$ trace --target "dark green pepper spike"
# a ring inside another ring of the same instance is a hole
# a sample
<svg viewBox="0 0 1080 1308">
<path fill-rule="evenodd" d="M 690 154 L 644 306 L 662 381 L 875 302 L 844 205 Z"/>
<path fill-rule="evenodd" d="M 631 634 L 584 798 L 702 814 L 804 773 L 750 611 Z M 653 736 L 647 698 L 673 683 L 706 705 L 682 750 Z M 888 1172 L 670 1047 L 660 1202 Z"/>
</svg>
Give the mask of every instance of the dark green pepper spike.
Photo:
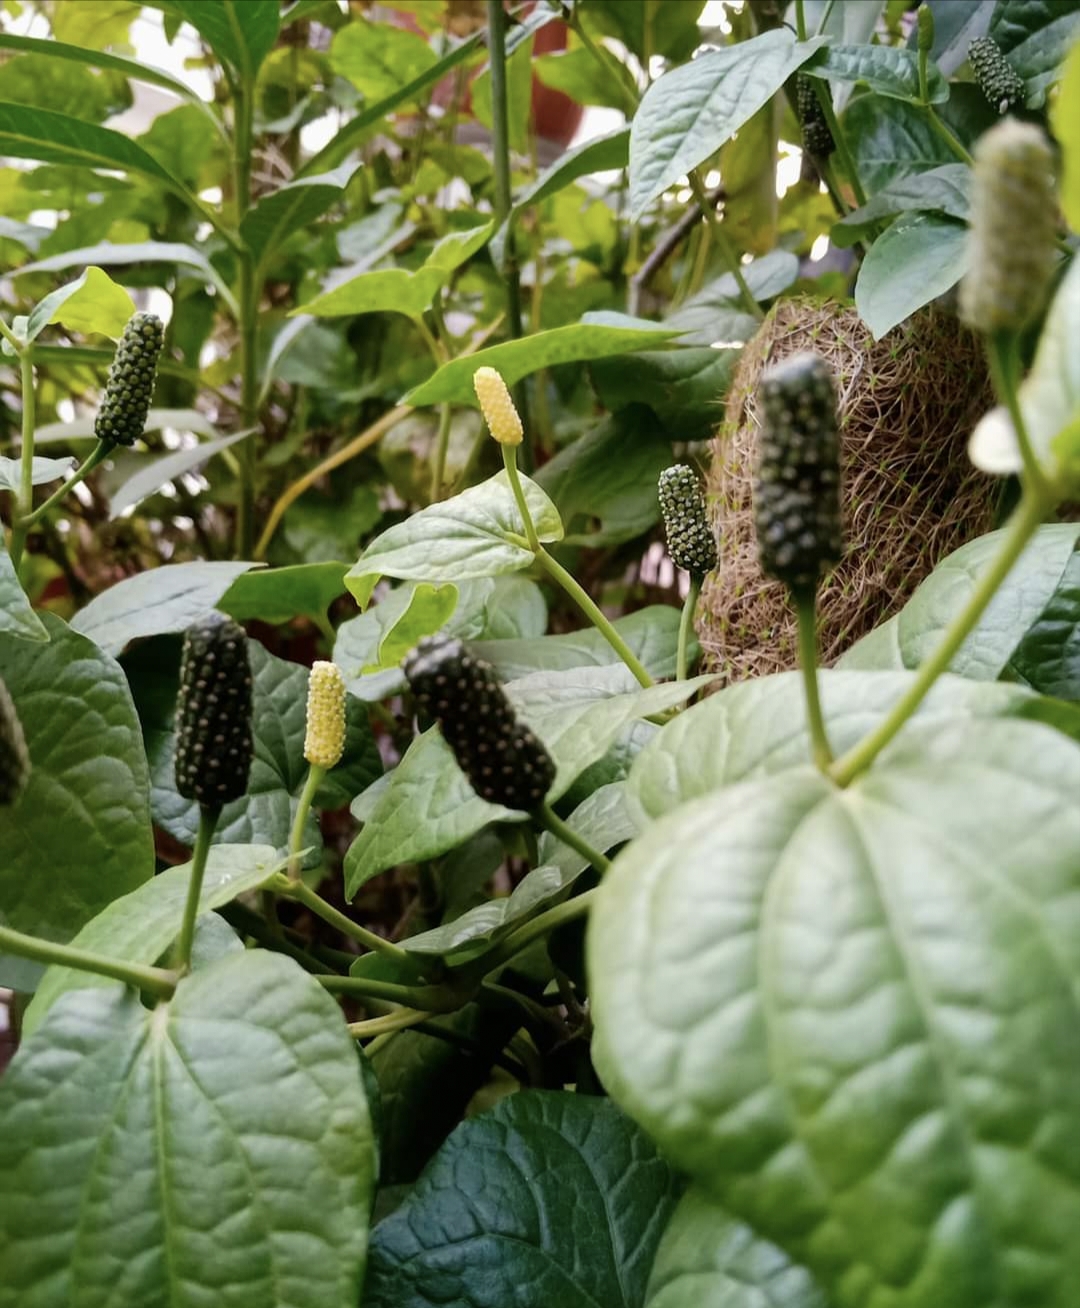
<svg viewBox="0 0 1080 1308">
<path fill-rule="evenodd" d="M 30 761 L 23 731 L 14 704 L 4 683 L 0 679 L 0 806 L 9 806 L 15 803 L 25 786 L 30 772 Z"/>
<path fill-rule="evenodd" d="M 673 562 L 699 580 L 716 567 L 718 559 L 716 539 L 708 520 L 704 498 L 699 480 L 693 469 L 686 465 L 673 465 L 659 475 L 658 496 L 667 539 L 669 554 Z"/>
<path fill-rule="evenodd" d="M 105 444 L 130 446 L 143 435 L 153 394 L 157 365 L 163 342 L 162 322 L 153 314 L 141 312 L 135 314 L 125 326 L 111 366 L 95 425 L 95 436 Z"/>
<path fill-rule="evenodd" d="M 252 684 L 246 636 L 239 624 L 216 614 L 186 629 L 182 651 L 176 721 L 175 777 L 178 793 L 207 807 L 219 807 L 246 794 L 252 757 Z"/>
<path fill-rule="evenodd" d="M 996 42 L 991 37 L 981 37 L 972 41 L 968 48 L 968 56 L 975 80 L 989 103 L 1001 116 L 1016 106 L 1023 106 L 1026 98 L 1026 88 L 1024 82 L 1010 65 Z"/>
<path fill-rule="evenodd" d="M 796 75 L 796 101 L 799 121 L 801 126 L 804 146 L 809 152 L 822 158 L 828 158 L 835 150 L 835 143 L 827 121 L 816 94 L 814 86 L 815 79 L 801 72 Z"/>
<path fill-rule="evenodd" d="M 755 497 L 755 520 L 761 564 L 765 573 L 787 584 L 793 591 L 814 591 L 820 578 L 842 555 L 839 448 L 836 402 L 830 371 L 821 356 L 803 352 L 770 368 L 762 375 L 759 393 L 763 414 Z"/>
<path fill-rule="evenodd" d="M 492 665 L 468 652 L 461 641 L 439 634 L 424 640 L 404 659 L 403 668 L 417 702 L 438 724 L 457 761 L 476 793 L 488 802 L 531 813 L 542 806 L 555 777 L 555 765 L 544 746 L 526 726 L 518 721 Z"/>
</svg>

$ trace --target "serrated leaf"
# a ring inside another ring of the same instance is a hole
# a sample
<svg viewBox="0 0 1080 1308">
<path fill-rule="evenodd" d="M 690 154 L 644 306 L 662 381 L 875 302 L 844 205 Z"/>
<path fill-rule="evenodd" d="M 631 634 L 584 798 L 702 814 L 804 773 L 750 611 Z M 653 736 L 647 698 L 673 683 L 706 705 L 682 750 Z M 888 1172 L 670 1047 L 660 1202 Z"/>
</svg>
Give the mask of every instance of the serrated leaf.
<svg viewBox="0 0 1080 1308">
<path fill-rule="evenodd" d="M 47 325 L 58 323 L 81 335 L 100 334 L 117 339 L 136 310 L 128 291 L 113 282 L 100 267 L 91 266 L 75 281 L 52 292 L 31 311 L 28 319 L 25 340 L 32 342 Z"/>
<path fill-rule="evenodd" d="M 616 313 L 596 312 L 584 314 L 580 323 L 535 333 L 524 339 L 506 342 L 450 361 L 407 395 L 404 402 L 417 407 L 447 402 L 477 406 L 472 386 L 473 373 L 482 366 L 495 368 L 509 385 L 541 369 L 565 363 L 593 359 L 651 348 L 680 333 L 665 325 Z"/>
<path fill-rule="evenodd" d="M 56 458 L 33 456 L 31 468 L 31 484 L 35 486 L 47 484 L 62 478 L 71 471 L 75 463 L 75 459 L 70 457 Z M 18 493 L 21 483 L 21 460 L 0 455 L 0 489 Z"/>
<path fill-rule="evenodd" d="M 924 306 L 954 286 L 967 271 L 971 259 L 966 227 L 961 224 L 926 212 L 898 218 L 872 245 L 860 268 L 855 288 L 856 307 L 877 341 Z"/>
<path fill-rule="evenodd" d="M 886 1300 L 895 1308 L 944 1303 L 1010 1304 L 1020 1294 L 1051 1308 L 1072 1304 L 1080 1262 L 1072 1232 L 1080 1214 L 1080 1163 L 1065 1141 L 1080 1110 L 1080 1048 L 1061 1034 L 1076 1029 L 1080 974 L 1076 906 L 1080 901 L 1080 746 L 1039 725 L 981 721 L 894 745 L 843 791 L 809 767 L 741 785 L 678 808 L 623 851 L 603 880 L 589 923 L 587 954 L 596 1065 L 608 1091 L 708 1194 L 808 1268 L 836 1308 Z"/>
<path fill-rule="evenodd" d="M 233 580 L 217 604 L 217 608 L 240 622 L 256 619 L 275 625 L 282 625 L 299 616 L 307 616 L 321 621 L 334 600 L 346 593 L 344 580 L 348 564 L 328 561 L 273 569 L 258 568 L 241 574 Z"/>
<path fill-rule="evenodd" d="M 680 804 L 739 783 L 780 773 L 807 763 L 812 755 L 800 674 L 784 673 L 726 686 L 663 726 L 632 762 L 626 795 L 642 829 Z M 952 723 L 990 718 L 1032 718 L 1057 726 L 1057 707 L 1020 687 L 991 681 L 977 682 L 948 675 L 939 680 L 901 732 L 905 741 L 931 737 Z M 820 695 L 830 743 L 838 757 L 878 725 L 910 686 L 913 672 L 819 670 Z M 1061 713 L 1060 724 L 1067 734 L 1074 734 L 1079 721 L 1076 712 Z"/>
<path fill-rule="evenodd" d="M 277 0 L 221 0 L 209 5 L 200 0 L 170 0 L 170 8 L 194 27 L 218 56 L 230 63 L 248 87 L 253 87 L 260 65 L 274 47 L 279 30 L 280 6 Z"/>
<path fill-rule="evenodd" d="M 284 239 L 306 227 L 341 198 L 356 170 L 356 164 L 343 164 L 336 169 L 323 174 L 298 178 L 265 195 L 245 215 L 240 226 L 241 237 L 258 262 L 263 263 Z"/>
<path fill-rule="evenodd" d="M 160 566 L 117 583 L 97 596 L 76 615 L 72 622 L 73 629 L 88 637 L 109 654 L 119 654 L 133 639 L 155 635 L 180 632 L 212 610 L 237 577 L 257 565 L 250 562 L 195 562 Z"/>
<path fill-rule="evenodd" d="M 259 951 L 235 953 L 181 980 L 173 999 L 148 1011 L 131 991 L 85 990 L 66 995 L 22 1048 L 0 1084 L 0 1229 L 5 1235 L 5 1269 L 0 1304 L 59 1308 L 78 1299 L 134 1308 L 155 1304 L 273 1305 L 277 1308 L 317 1308 L 358 1303 L 375 1169 L 371 1123 L 356 1053 L 334 1000 L 290 959 Z"/>
<path fill-rule="evenodd" d="M 253 434 L 253 428 L 156 457 L 138 458 L 139 469 L 124 481 L 109 499 L 109 518 L 116 518 L 183 474 L 196 470 L 217 454 Z"/>
<path fill-rule="evenodd" d="M 721 50 L 711 50 L 657 79 L 647 90 L 632 123 L 630 145 L 630 220 L 638 221 L 650 203 L 715 152 L 745 124 L 822 45 L 820 38 L 798 44 L 788 29 L 775 29 Z"/>
<path fill-rule="evenodd" d="M 153 964 L 164 954 L 180 931 L 192 868 L 191 862 L 164 871 L 134 890 L 112 901 L 80 930 L 71 942 L 74 947 L 124 961 Z M 197 911 L 202 916 L 228 903 L 246 891 L 260 887 L 283 866 L 271 846 L 233 844 L 213 847 L 209 852 Z M 22 1033 L 25 1038 L 37 1029 L 59 997 L 72 990 L 102 987 L 123 988 L 121 983 L 95 973 L 54 965 L 47 970 L 23 1018 Z"/>
<path fill-rule="evenodd" d="M 454 1131 L 402 1206 L 373 1233 L 365 1303 L 371 1308 L 427 1308 L 452 1303 L 473 1306 L 513 1303 L 519 1308 L 638 1308 L 655 1249 L 681 1185 L 645 1135 L 606 1099 L 559 1092 L 522 1091 Z"/>
<path fill-rule="evenodd" d="M 656 1254 L 645 1297 L 645 1308 L 829 1308 L 821 1292 L 805 1269 L 791 1261 L 781 1249 L 756 1235 L 750 1227 L 738 1220 L 697 1188 L 691 1188 L 682 1198 L 665 1231 Z"/>
<path fill-rule="evenodd" d="M 11 559 L 2 533 L 0 533 L 0 637 L 10 636 L 34 642 L 48 641 L 48 634 L 41 620 L 35 612 L 23 589 Z"/>
<path fill-rule="evenodd" d="M 252 678 L 254 756 L 246 795 L 223 808 L 215 838 L 216 844 L 265 844 L 284 852 L 299 798 L 309 768 L 303 757 L 309 668 L 269 655 L 257 641 L 248 640 Z M 182 844 L 192 848 L 198 828 L 198 806 L 178 794 L 175 784 L 175 705 L 179 660 L 179 643 L 171 639 L 145 643 L 126 657 L 125 666 L 139 710 L 152 780 L 151 804 L 156 823 Z M 345 789 L 345 803 L 379 776 L 381 767 L 364 707 L 350 697 L 347 702 L 347 752 L 332 773 L 337 807 Z M 318 863 L 321 843 L 317 821 L 311 816 L 304 831 L 304 845 L 315 851 L 307 862 Z"/>
<path fill-rule="evenodd" d="M 41 614 L 48 645 L 0 635 L 0 673 L 16 706 L 30 752 L 31 770 L 26 788 L 14 805 L 0 810 L 0 920 L 12 928 L 53 940 L 67 941 L 112 899 L 137 887 L 154 873 L 154 855 L 149 806 L 149 779 L 135 709 L 121 668 L 53 614 Z M 42 970 L 40 965 L 5 955 L 0 960 L 0 984 L 33 991 Z"/>
<path fill-rule="evenodd" d="M 811 76 L 832 81 L 863 82 L 881 96 L 913 102 L 921 101 L 917 54 L 909 50 L 883 45 L 858 44 L 852 45 L 828 45 L 803 66 L 802 71 Z M 927 102 L 933 105 L 949 99 L 949 86 L 941 71 L 928 59 L 927 76 Z"/>
<path fill-rule="evenodd" d="M 488 577 L 519 571 L 532 564 L 535 558 L 525 539 L 525 527 L 504 471 L 445 502 L 434 503 L 376 537 L 346 576 L 346 584 L 363 610 L 374 588 L 381 576 L 438 583 Z M 563 531 L 557 510 L 542 490 L 527 477 L 520 478 L 539 541 L 546 543 L 561 540 Z"/>
<path fill-rule="evenodd" d="M 1039 528 L 950 664 L 951 672 L 976 680 L 994 680 L 1001 674 L 1017 644 L 1040 615 L 1053 594 L 1072 555 L 1080 525 L 1048 524 Z M 935 648 L 947 626 L 967 601 L 978 580 L 1000 548 L 1004 530 L 982 536 L 953 552 L 922 582 L 910 600 L 890 623 L 885 638 L 874 631 L 847 651 L 837 663 L 841 668 L 915 668 Z"/>
</svg>

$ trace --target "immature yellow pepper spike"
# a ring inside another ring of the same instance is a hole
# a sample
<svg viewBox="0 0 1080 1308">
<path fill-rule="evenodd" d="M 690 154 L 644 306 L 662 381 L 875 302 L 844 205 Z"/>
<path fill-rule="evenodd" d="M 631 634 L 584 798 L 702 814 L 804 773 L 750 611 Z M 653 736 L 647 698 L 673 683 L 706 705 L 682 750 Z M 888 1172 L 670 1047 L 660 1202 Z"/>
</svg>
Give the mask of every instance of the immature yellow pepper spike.
<svg viewBox="0 0 1080 1308">
<path fill-rule="evenodd" d="M 304 757 L 310 764 L 331 770 L 339 761 L 344 749 L 346 724 L 345 717 L 345 683 L 340 669 L 333 662 L 317 661 L 313 664 L 309 681 Z"/>
<path fill-rule="evenodd" d="M 500 444 L 517 446 L 523 439 L 523 427 L 512 398 L 504 380 L 497 370 L 485 366 L 476 370 L 473 378 L 475 391 L 492 436 Z"/>
</svg>

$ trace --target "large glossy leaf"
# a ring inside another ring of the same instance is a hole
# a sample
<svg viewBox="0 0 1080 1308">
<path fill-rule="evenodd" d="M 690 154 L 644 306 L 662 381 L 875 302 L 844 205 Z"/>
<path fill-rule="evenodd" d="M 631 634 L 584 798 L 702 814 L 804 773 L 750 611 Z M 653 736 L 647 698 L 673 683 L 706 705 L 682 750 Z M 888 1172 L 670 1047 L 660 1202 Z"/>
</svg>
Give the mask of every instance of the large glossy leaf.
<svg viewBox="0 0 1080 1308">
<path fill-rule="evenodd" d="M 971 170 L 966 164 L 950 163 L 919 173 L 899 178 L 877 194 L 865 205 L 848 214 L 834 225 L 831 236 L 833 243 L 843 247 L 852 245 L 879 224 L 900 214 L 916 212 L 935 212 L 961 220 L 967 219 L 969 207 L 968 196 Z"/>
<path fill-rule="evenodd" d="M 246 796 L 223 807 L 215 839 L 220 844 L 265 844 L 284 851 L 308 768 L 303 756 L 309 669 L 268 654 L 257 641 L 248 644 L 253 681 L 253 720 L 254 754 Z M 175 705 L 180 643 L 166 639 L 145 643 L 124 659 L 139 710 L 152 780 L 151 804 L 156 823 L 181 843 L 192 847 L 198 827 L 198 806 L 178 794 L 175 785 Z M 346 790 L 345 803 L 379 776 L 381 767 L 364 707 L 350 698 L 347 704 L 346 756 L 330 776 Z M 304 846 L 321 847 L 318 825 L 312 816 L 305 829 Z"/>
<path fill-rule="evenodd" d="M 1006 672 L 1008 678 L 1019 680 L 1042 694 L 1072 701 L 1080 700 L 1080 552 L 1074 549 L 1052 595 L 1034 623 L 1021 639 L 1010 657 Z"/>
<path fill-rule="evenodd" d="M 47 645 L 0 635 L 0 675 L 10 691 L 25 733 L 32 766 L 27 787 L 13 806 L 0 809 L 0 921 L 20 931 L 66 942 L 111 900 L 137 887 L 154 873 L 154 858 L 149 806 L 149 779 L 135 709 L 121 668 L 111 659 L 53 615 L 41 615 L 50 641 Z M 4 957 L 0 959 L 0 984 L 32 991 L 43 969 L 22 959 Z"/>
<path fill-rule="evenodd" d="M 349 565 L 335 562 L 321 562 L 274 569 L 254 569 L 237 576 L 216 605 L 219 609 L 239 621 L 255 619 L 281 626 L 299 615 L 322 621 L 331 603 L 345 592 L 344 577 Z"/>
<path fill-rule="evenodd" d="M 183 474 L 196 470 L 219 453 L 240 441 L 251 436 L 254 428 L 198 444 L 157 457 L 139 458 L 137 470 L 114 491 L 109 500 L 110 518 L 116 518 Z"/>
<path fill-rule="evenodd" d="M 1046 525 L 1039 529 L 997 592 L 981 619 L 950 664 L 950 671 L 977 680 L 993 680 L 1001 674 L 1017 644 L 1043 611 L 1057 587 L 1080 534 L 1080 525 L 1063 523 Z M 918 589 L 899 614 L 851 648 L 838 662 L 841 668 L 864 669 L 915 668 L 935 648 L 947 626 L 969 598 L 977 580 L 1001 546 L 1003 530 L 977 538 L 944 559 Z"/>
<path fill-rule="evenodd" d="M 283 240 L 306 227 L 339 200 L 356 170 L 354 164 L 345 164 L 327 173 L 299 178 L 266 195 L 245 215 L 240 227 L 241 237 L 260 263 L 265 261 Z"/>
<path fill-rule="evenodd" d="M 94 989 L 66 994 L 20 1051 L 0 1084 L 0 1233 L 5 1251 L 0 1303 L 6 1308 L 65 1308 L 74 1303 L 109 1303 L 118 1308 L 191 1308 L 210 1303 L 232 1308 L 323 1308 L 358 1303 L 375 1166 L 371 1124 L 356 1053 L 334 1001 L 290 959 L 258 951 L 234 953 L 182 980 L 173 999 L 148 1011 L 130 991 Z"/>
<path fill-rule="evenodd" d="M 1047 90 L 1055 79 L 1060 65 L 1080 32 L 1080 3 L 1076 0 L 1001 0 L 994 8 L 988 32 L 1007 56 L 1010 64 L 1024 80 L 1028 88 L 1028 107 L 1037 107 L 1043 103 Z"/>
<path fill-rule="evenodd" d="M 48 641 L 48 634 L 40 619 L 34 611 L 20 583 L 5 542 L 0 533 L 0 637 L 11 636 L 34 642 Z"/>
<path fill-rule="evenodd" d="M 134 303 L 126 290 L 116 284 L 98 267 L 90 266 L 75 281 L 52 292 L 36 305 L 28 316 L 25 339 L 31 343 L 47 325 L 59 323 L 79 334 L 101 334 L 117 339 L 135 311 Z"/>
<path fill-rule="evenodd" d="M 868 193 L 875 194 L 899 179 L 956 161 L 956 157 L 930 125 L 926 113 L 916 107 L 875 94 L 859 96 L 849 105 L 844 118 L 844 128 L 862 184 Z"/>
<path fill-rule="evenodd" d="M 638 754 L 632 765 L 626 794 L 642 828 L 683 803 L 740 782 L 772 775 L 809 762 L 811 749 L 800 674 L 784 673 L 728 686 L 668 722 Z M 948 676 L 939 680 L 902 731 L 906 739 L 929 738 L 952 723 L 996 718 L 1032 718 L 1055 725 L 1075 738 L 1080 721 L 1077 710 L 1039 697 L 1020 687 Z M 822 705 L 832 750 L 841 755 L 877 725 L 911 685 L 912 673 L 823 670 L 819 674 Z"/>
<path fill-rule="evenodd" d="M 740 299 L 739 289 L 732 274 L 725 273 L 704 286 L 700 291 L 683 302 L 666 320 L 666 325 L 681 330 L 680 345 L 710 347 L 719 344 L 740 346 L 753 335 L 759 325 L 757 320 L 747 313 Z M 791 251 L 773 250 L 743 267 L 744 278 L 759 304 L 775 297 L 794 283 L 799 275 L 799 260 Z"/>
<path fill-rule="evenodd" d="M 645 1135 L 605 1098 L 529 1090 L 505 1099 L 491 1111 L 456 1128 L 403 1205 L 373 1232 L 366 1302 L 368 1308 L 434 1308 L 452 1303 L 467 1308 L 509 1304 L 524 1308 L 639 1308 L 656 1246 L 677 1198 L 679 1182 Z"/>
<path fill-rule="evenodd" d="M 616 420 L 608 420 L 566 448 L 544 466 L 539 479 L 554 475 L 552 465 L 566 469 L 583 460 L 587 466 L 602 461 L 598 447 L 620 441 L 626 445 L 626 435 L 651 430 L 638 416 L 618 413 L 631 405 L 648 405 L 660 425 L 652 430 L 654 447 L 658 448 L 663 437 L 670 461 L 670 440 L 694 441 L 711 439 L 716 430 L 718 406 L 723 403 L 739 353 L 737 348 L 718 349 L 698 347 L 641 352 L 629 367 L 627 360 L 619 357 L 594 361 L 590 370 L 594 385 L 604 406 L 616 412 Z M 644 513 L 646 492 L 652 490 L 660 469 L 651 476 L 644 470 L 636 479 L 631 492 L 617 497 L 608 478 L 606 495 L 612 502 L 602 514 L 601 539 L 593 539 L 593 544 L 616 543 L 612 533 L 628 532 L 627 540 L 657 519 Z M 647 442 L 637 438 L 626 453 L 643 466 Z M 628 460 L 618 456 L 607 461 L 608 472 L 617 467 L 623 475 L 629 476 Z M 630 511 L 620 506 L 620 500 L 639 503 Z M 591 436 L 590 458 L 583 456 Z M 735 310 L 730 317 L 749 318 Z M 570 480 L 576 490 L 576 476 Z"/>
<path fill-rule="evenodd" d="M 1072 1126 L 1080 1117 L 1080 952 L 1077 910 L 1080 900 L 1080 747 L 1044 726 L 1017 722 L 985 722 L 945 728 L 934 738 L 896 743 L 844 791 L 809 767 L 685 804 L 623 851 L 605 878 L 590 921 L 587 953 L 597 1067 L 609 1092 L 653 1136 L 665 1156 L 758 1233 L 807 1265 L 835 1308 L 920 1308 L 945 1303 L 1066 1308 L 1074 1302 L 1080 1253 L 1072 1234 L 1080 1217 L 1080 1159 Z"/>
<path fill-rule="evenodd" d="M 432 504 L 381 534 L 368 547 L 346 577 L 346 583 L 362 609 L 366 606 L 380 577 L 388 576 L 410 581 L 455 582 L 521 571 L 532 564 L 534 556 L 526 541 L 524 524 L 504 471 L 447 501 Z M 538 485 L 523 476 L 524 495 L 540 542 L 559 541 L 563 533 L 558 511 Z"/>
<path fill-rule="evenodd" d="M 133 639 L 161 634 L 179 632 L 206 615 L 214 607 L 237 577 L 256 565 L 249 562 L 197 562 L 161 566 L 119 582 L 97 596 L 75 616 L 71 626 L 109 653 L 118 655 Z"/>
<path fill-rule="evenodd" d="M 970 255 L 966 228 L 959 223 L 933 214 L 917 213 L 897 220 L 874 242 L 860 268 L 855 289 L 855 306 L 877 340 L 956 284 L 967 271 Z"/>
<path fill-rule="evenodd" d="M 840 45 L 828 45 L 803 67 L 808 75 L 832 81 L 862 82 L 881 96 L 913 102 L 921 99 L 917 54 L 910 51 L 884 45 Z M 931 60 L 927 70 L 927 99 L 930 104 L 942 103 L 950 97 L 948 83 Z"/>
<path fill-rule="evenodd" d="M 581 322 L 532 334 L 526 339 L 509 341 L 451 361 L 406 396 L 406 402 L 417 407 L 444 402 L 477 405 L 471 382 L 475 371 L 483 365 L 495 368 L 509 385 L 539 370 L 552 366 L 652 348 L 679 333 L 666 325 L 615 313 L 596 312 L 583 314 Z"/>
<path fill-rule="evenodd" d="M 180 930 L 192 869 L 191 862 L 166 870 L 125 895 L 115 899 L 81 929 L 71 942 L 75 947 L 125 961 L 152 964 L 164 955 Z M 209 852 L 199 903 L 200 916 L 265 883 L 282 865 L 270 846 L 238 845 L 216 846 Z M 27 1037 L 35 1031 L 60 996 L 72 990 L 100 987 L 121 988 L 121 983 L 95 973 L 54 965 L 45 973 L 23 1018 L 22 1033 Z"/>
<path fill-rule="evenodd" d="M 822 44 L 817 39 L 798 44 L 788 29 L 776 29 L 732 46 L 705 52 L 696 59 L 663 75 L 648 88 L 632 124 L 630 146 L 630 191 L 631 219 L 637 221 L 652 201 L 715 152 L 777 92 L 784 83 Z"/>
<path fill-rule="evenodd" d="M 229 63 L 247 86 L 252 88 L 261 63 L 273 48 L 278 35 L 280 8 L 277 0 L 221 0 L 209 5 L 200 0 L 169 0 L 170 9 L 194 27 L 218 56 Z"/>
<path fill-rule="evenodd" d="M 823 1296 L 806 1269 L 792 1262 L 778 1247 L 761 1238 L 695 1187 L 684 1195 L 664 1232 L 649 1279 L 644 1308 L 829 1308 Z"/>
<path fill-rule="evenodd" d="M 364 817 L 365 826 L 345 857 L 346 894 L 351 899 L 362 885 L 388 867 L 441 855 L 495 821 L 523 821 L 526 815 L 480 799 L 470 786 L 436 727 L 416 738 Z M 557 774 L 548 798 L 557 800 L 583 771 L 603 757 L 629 724 L 682 703 L 711 680 L 707 677 L 641 689 L 623 666 L 574 668 L 565 672 L 532 674 L 505 687 L 519 717 L 533 729 L 556 762 Z"/>
</svg>

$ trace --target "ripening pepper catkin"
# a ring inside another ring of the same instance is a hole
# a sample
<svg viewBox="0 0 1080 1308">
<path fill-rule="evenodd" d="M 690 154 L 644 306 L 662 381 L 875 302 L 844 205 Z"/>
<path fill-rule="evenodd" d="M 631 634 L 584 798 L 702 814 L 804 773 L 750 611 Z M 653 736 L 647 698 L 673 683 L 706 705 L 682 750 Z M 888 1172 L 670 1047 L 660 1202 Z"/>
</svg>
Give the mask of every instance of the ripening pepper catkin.
<svg viewBox="0 0 1080 1308">
<path fill-rule="evenodd" d="M 815 92 L 814 79 L 807 74 L 801 72 L 796 75 L 796 104 L 805 148 L 815 155 L 825 159 L 835 151 L 835 143 L 826 118 Z"/>
<path fill-rule="evenodd" d="M 216 613 L 186 629 L 182 651 L 176 721 L 175 777 L 178 793 L 205 806 L 218 807 L 246 794 L 253 750 L 252 731 L 252 684 L 246 636 L 240 625 Z"/>
<path fill-rule="evenodd" d="M 995 40 L 989 37 L 980 37 L 969 43 L 968 56 L 975 79 L 987 100 L 1000 116 L 1017 106 L 1023 106 L 1026 98 L 1026 88 L 1024 82 L 1008 62 Z"/>
<path fill-rule="evenodd" d="M 138 312 L 126 324 L 109 371 L 105 389 L 95 423 L 95 436 L 105 444 L 130 446 L 143 434 L 153 394 L 157 365 L 163 342 L 162 322 L 154 314 Z"/>
<path fill-rule="evenodd" d="M 497 370 L 485 366 L 477 369 L 473 378 L 474 388 L 483 414 L 492 436 L 498 443 L 517 446 L 523 439 L 523 429 L 521 420 L 505 382 Z"/>
<path fill-rule="evenodd" d="M 679 464 L 662 471 L 658 481 L 658 496 L 667 539 L 669 554 L 673 562 L 698 581 L 715 568 L 718 560 L 716 538 L 708 520 L 703 493 L 698 477 L 691 467 Z"/>
<path fill-rule="evenodd" d="M 0 679 L 0 807 L 12 805 L 25 787 L 30 771 L 30 761 L 22 727 L 13 702 L 5 684 Z"/>
<path fill-rule="evenodd" d="M 841 518 L 839 448 L 836 400 L 830 371 L 821 356 L 803 352 L 772 366 L 761 375 L 759 394 L 763 415 L 754 498 L 755 520 L 762 570 L 797 591 L 813 591 L 822 575 L 841 558 L 843 546 Z"/>
<path fill-rule="evenodd" d="M 417 702 L 436 720 L 461 769 L 480 798 L 515 810 L 534 811 L 542 805 L 555 777 L 555 766 L 545 747 L 525 725 L 519 722 L 492 665 L 468 653 L 460 641 L 440 634 L 423 640 L 405 659 L 403 667 Z"/>
<path fill-rule="evenodd" d="M 970 326 L 986 334 L 1023 329 L 1041 308 L 1054 268 L 1057 212 L 1050 144 L 1040 128 L 1008 118 L 981 136 L 975 148 L 969 224 L 969 270 L 961 282 L 959 300 L 961 317 Z"/>
<path fill-rule="evenodd" d="M 336 664 L 326 661 L 315 661 L 312 667 L 309 679 L 304 757 L 310 764 L 329 770 L 339 762 L 344 749 L 346 725 L 346 690 L 343 676 Z"/>
</svg>

